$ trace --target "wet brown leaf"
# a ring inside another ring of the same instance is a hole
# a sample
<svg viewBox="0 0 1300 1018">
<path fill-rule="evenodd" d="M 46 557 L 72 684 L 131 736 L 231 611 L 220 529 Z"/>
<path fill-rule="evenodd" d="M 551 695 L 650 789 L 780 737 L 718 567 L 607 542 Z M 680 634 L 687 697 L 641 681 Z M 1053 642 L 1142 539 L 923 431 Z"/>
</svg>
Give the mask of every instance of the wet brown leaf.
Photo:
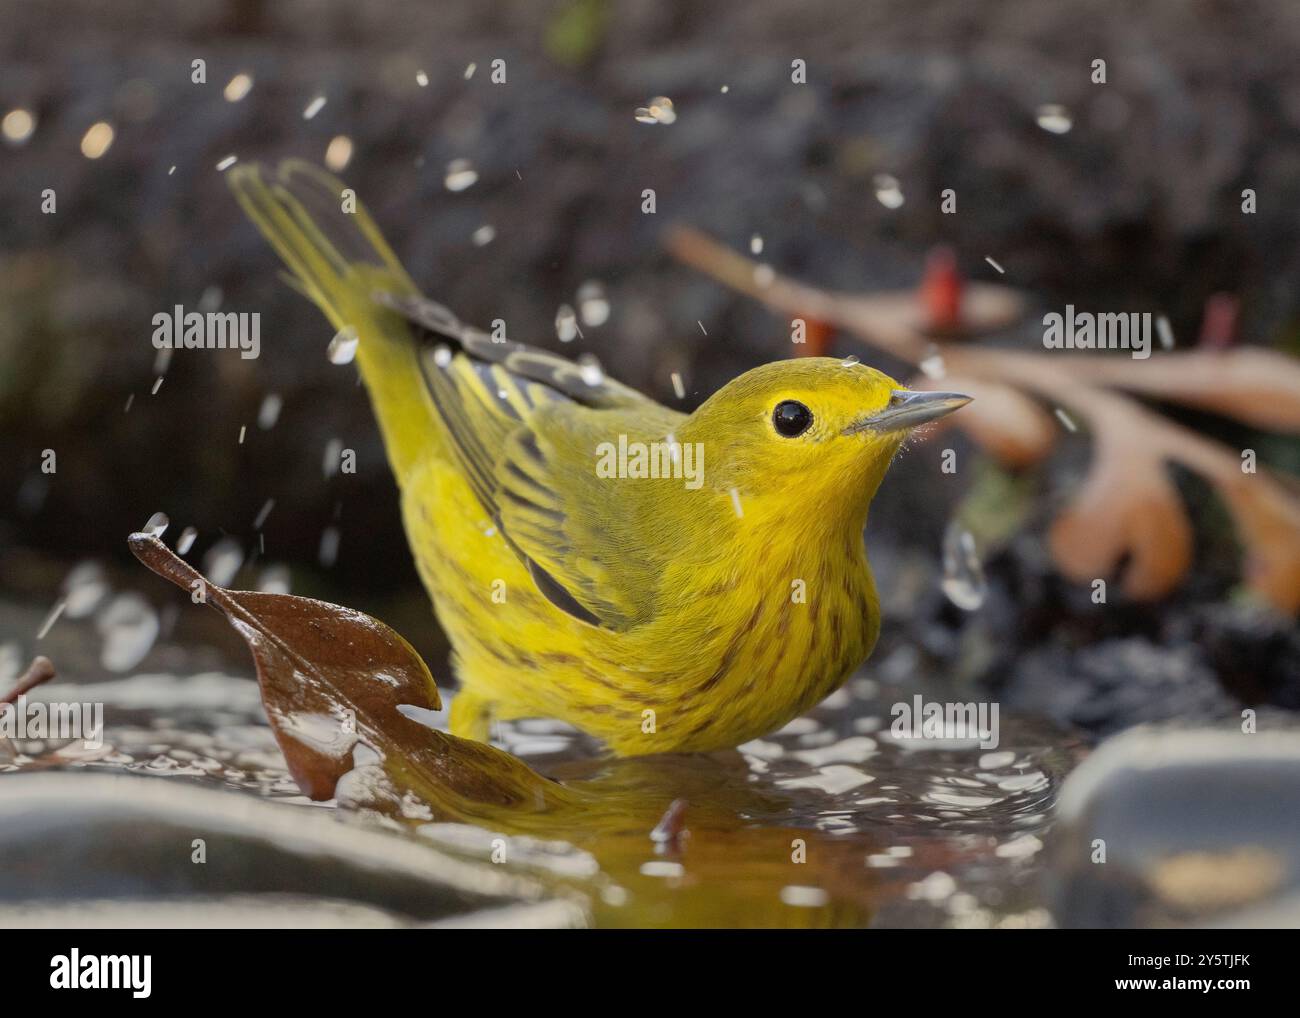
<svg viewBox="0 0 1300 1018">
<path fill-rule="evenodd" d="M 339 780 L 356 766 L 355 751 L 362 744 L 374 752 L 400 789 L 416 791 L 438 815 L 451 819 L 473 817 L 485 807 L 548 808 L 563 794 L 560 786 L 536 774 L 519 760 L 492 747 L 433 730 L 411 716 L 441 708 L 440 697 L 427 667 L 406 641 L 391 628 L 361 612 L 320 601 L 284 594 L 229 590 L 213 584 L 168 549 L 159 538 L 138 532 L 128 539 L 132 551 L 147 567 L 221 612 L 244 639 L 254 657 L 262 696 L 275 736 L 295 780 L 309 797 L 319 800 L 332 798 Z"/>
<path fill-rule="evenodd" d="M 1292 614 L 1300 613 L 1300 500 L 1286 487 L 1267 475 L 1229 475 L 1217 486 L 1238 524 L 1239 534 L 1246 551 L 1246 579 L 1251 588 L 1282 611 Z"/>
<path fill-rule="evenodd" d="M 1261 429 L 1287 433 L 1300 432 L 1300 360 L 1276 352 L 1243 347 L 1227 350 L 1157 354 L 1147 361 L 1135 362 L 1127 358 L 1072 356 L 1060 358 L 1062 369 L 1081 379 L 1164 400 L 1204 409 Z"/>
<path fill-rule="evenodd" d="M 1158 459 L 1132 454 L 1119 446 L 1099 444 L 1087 479 L 1068 506 L 1060 514 L 1051 528 L 1050 545 L 1056 563 L 1066 577 L 1081 583 L 1111 576 L 1122 561 L 1128 559 L 1121 584 L 1128 597 L 1150 600 L 1165 595 L 1177 585 L 1191 564 L 1192 530 L 1177 493 Z"/>
</svg>

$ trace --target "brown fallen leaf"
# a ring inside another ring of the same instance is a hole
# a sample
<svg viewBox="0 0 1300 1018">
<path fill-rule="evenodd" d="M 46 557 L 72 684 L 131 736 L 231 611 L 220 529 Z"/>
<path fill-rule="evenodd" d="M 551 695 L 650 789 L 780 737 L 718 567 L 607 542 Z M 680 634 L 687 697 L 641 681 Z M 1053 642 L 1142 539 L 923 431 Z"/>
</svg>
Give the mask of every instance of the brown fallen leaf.
<svg viewBox="0 0 1300 1018">
<path fill-rule="evenodd" d="M 421 658 L 395 630 L 363 613 L 321 601 L 285 594 L 230 590 L 211 583 L 154 536 L 137 532 L 128 539 L 132 551 L 147 567 L 222 613 L 245 641 L 253 655 L 263 700 L 273 731 L 293 777 L 306 795 L 319 801 L 333 797 L 339 780 L 356 766 L 354 751 L 362 744 L 375 753 L 400 789 L 417 791 L 434 812 L 447 819 L 469 819 L 492 807 L 546 809 L 568 800 L 561 786 L 540 776 L 516 758 L 493 747 L 433 730 L 416 719 L 420 713 L 442 708 L 435 682 Z"/>
<path fill-rule="evenodd" d="M 1099 443 L 1087 479 L 1051 526 L 1050 546 L 1061 573 L 1078 584 L 1113 575 L 1121 562 L 1128 562 L 1121 581 L 1125 593 L 1135 599 L 1152 599 L 1169 593 L 1185 574 L 1191 562 L 1193 539 L 1192 530 L 1178 495 L 1158 457 L 1133 453 Z"/>
</svg>

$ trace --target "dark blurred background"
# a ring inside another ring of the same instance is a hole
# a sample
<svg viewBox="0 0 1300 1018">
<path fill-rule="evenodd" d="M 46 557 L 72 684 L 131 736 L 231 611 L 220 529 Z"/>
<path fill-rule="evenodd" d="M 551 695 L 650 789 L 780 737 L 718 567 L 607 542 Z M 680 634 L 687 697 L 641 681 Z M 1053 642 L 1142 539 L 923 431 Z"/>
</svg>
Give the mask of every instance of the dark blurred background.
<svg viewBox="0 0 1300 1018">
<path fill-rule="evenodd" d="M 453 3 L 225 0 L 0 3 L 0 113 L 28 110 L 35 126 L 0 143 L 0 589 L 44 614 L 69 566 L 87 557 L 129 569 L 124 537 L 157 511 L 199 531 L 196 554 L 229 534 L 257 561 L 289 564 L 295 588 L 385 616 L 430 656 L 442 652 L 400 530 L 394 485 L 355 368 L 327 362 L 328 325 L 280 280 L 276 259 L 239 211 L 216 167 L 221 160 L 325 159 L 332 140 L 340 174 L 356 188 L 419 284 L 472 323 L 506 319 L 512 338 L 556 347 L 555 315 L 591 279 L 605 285 L 613 314 L 564 350 L 593 353 L 619 379 L 688 409 L 744 368 L 790 354 L 789 323 L 672 260 L 660 242 L 668 223 L 691 223 L 744 250 L 760 234 L 764 260 L 793 275 L 852 292 L 915 286 L 933 246 L 949 243 L 970 278 L 996 279 L 984 258 L 992 254 L 1033 303 L 1158 311 L 1190 342 L 1211 293 L 1239 298 L 1238 341 L 1295 350 L 1300 283 L 1300 5 L 1289 2 L 844 2 L 586 0 Z M 873 519 L 885 572 L 903 548 L 934 561 L 955 490 L 921 453 L 902 462 Z M 262 314 L 262 357 L 179 350 L 160 378 L 150 340 L 154 313 L 203 304 Z M 1033 596 L 1040 617 L 1072 603 L 1042 565 L 1028 588 L 1021 562 L 1004 579 L 1003 600 Z M 1232 586 L 1233 555 L 1209 548 L 1205 562 L 1226 564 L 1180 597 L 1221 602 Z M 357 451 L 357 474 L 325 476 L 321 461 L 333 441 Z M 632 113 L 659 94 L 675 102 L 675 124 L 638 124 Z M 1039 127 L 1035 112 L 1050 102 L 1066 108 L 1074 127 L 1062 135 Z M 112 125 L 113 143 L 96 159 L 82 154 L 83 136 L 98 121 Z M 479 179 L 462 192 L 445 187 L 448 163 L 468 159 Z M 1017 625 L 1017 606 L 993 599 L 988 638 Z M 1157 615 L 1124 621 L 1154 643 L 1173 638 Z M 890 209 L 874 195 L 880 173 L 898 179 L 904 204 Z M 851 340 L 835 337 L 830 351 L 897 368 Z M 258 426 L 268 395 L 283 400 L 273 427 Z M 958 215 L 940 214 L 941 189 L 959 192 Z M 338 530 L 338 558 L 320 555 L 323 532 Z M 1258 191 L 1257 215 L 1240 214 L 1242 188 Z M 641 214 L 642 189 L 657 190 L 658 214 Z M 1297 464 L 1294 443 L 1272 447 L 1284 466 Z M 791 84 L 794 58 L 807 61 L 807 84 Z M 57 214 L 41 214 L 43 189 L 56 190 Z M 1107 60 L 1107 84 L 1089 80 L 1095 58 Z M 40 473 L 44 449 L 57 451 L 57 473 Z M 206 61 L 206 85 L 191 82 L 192 60 Z M 683 375 L 688 398 L 675 401 L 671 373 Z M 490 80 L 495 59 L 505 60 L 507 82 Z M 317 95 L 327 102 L 310 121 L 302 113 Z M 918 615 L 947 617 L 932 601 Z M 259 535 L 253 521 L 274 498 Z"/>
</svg>

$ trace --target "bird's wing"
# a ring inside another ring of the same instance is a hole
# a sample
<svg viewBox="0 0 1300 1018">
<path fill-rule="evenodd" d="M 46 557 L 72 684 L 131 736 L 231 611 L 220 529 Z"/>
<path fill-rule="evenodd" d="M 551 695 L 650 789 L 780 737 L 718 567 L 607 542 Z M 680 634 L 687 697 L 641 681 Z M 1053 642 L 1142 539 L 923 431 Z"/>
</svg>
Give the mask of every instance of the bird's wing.
<svg viewBox="0 0 1300 1018">
<path fill-rule="evenodd" d="M 586 623 L 617 630 L 634 625 L 648 610 L 656 568 L 652 547 L 639 547 L 634 535 L 645 530 L 634 523 L 641 509 L 628 486 L 596 476 L 596 448 L 602 441 L 617 441 L 618 433 L 665 435 L 684 418 L 632 389 L 568 359 L 518 343 L 493 341 L 489 335 L 459 322 L 445 307 L 424 299 L 377 292 L 375 299 L 405 316 L 425 342 L 419 358 L 423 380 L 450 437 L 460 467 L 483 508 L 529 570 L 539 591 L 558 607 Z"/>
</svg>

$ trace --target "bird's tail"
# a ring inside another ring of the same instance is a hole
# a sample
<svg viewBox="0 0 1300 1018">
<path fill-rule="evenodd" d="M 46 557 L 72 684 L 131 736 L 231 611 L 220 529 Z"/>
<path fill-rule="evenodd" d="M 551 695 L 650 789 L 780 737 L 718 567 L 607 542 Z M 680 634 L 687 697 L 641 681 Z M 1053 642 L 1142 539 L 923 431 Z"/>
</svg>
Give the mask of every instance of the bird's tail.
<svg viewBox="0 0 1300 1018">
<path fill-rule="evenodd" d="M 354 330 L 358 341 L 356 357 L 379 422 L 394 473 L 401 485 L 430 458 L 446 455 L 444 432 L 420 375 L 416 340 L 406 319 L 374 299 L 377 292 L 395 298 L 419 297 L 418 291 L 356 195 L 338 179 L 300 160 L 285 161 L 272 174 L 254 163 L 237 166 L 226 174 L 238 201 L 290 270 L 289 283 L 314 302 L 337 330 Z"/>
</svg>

